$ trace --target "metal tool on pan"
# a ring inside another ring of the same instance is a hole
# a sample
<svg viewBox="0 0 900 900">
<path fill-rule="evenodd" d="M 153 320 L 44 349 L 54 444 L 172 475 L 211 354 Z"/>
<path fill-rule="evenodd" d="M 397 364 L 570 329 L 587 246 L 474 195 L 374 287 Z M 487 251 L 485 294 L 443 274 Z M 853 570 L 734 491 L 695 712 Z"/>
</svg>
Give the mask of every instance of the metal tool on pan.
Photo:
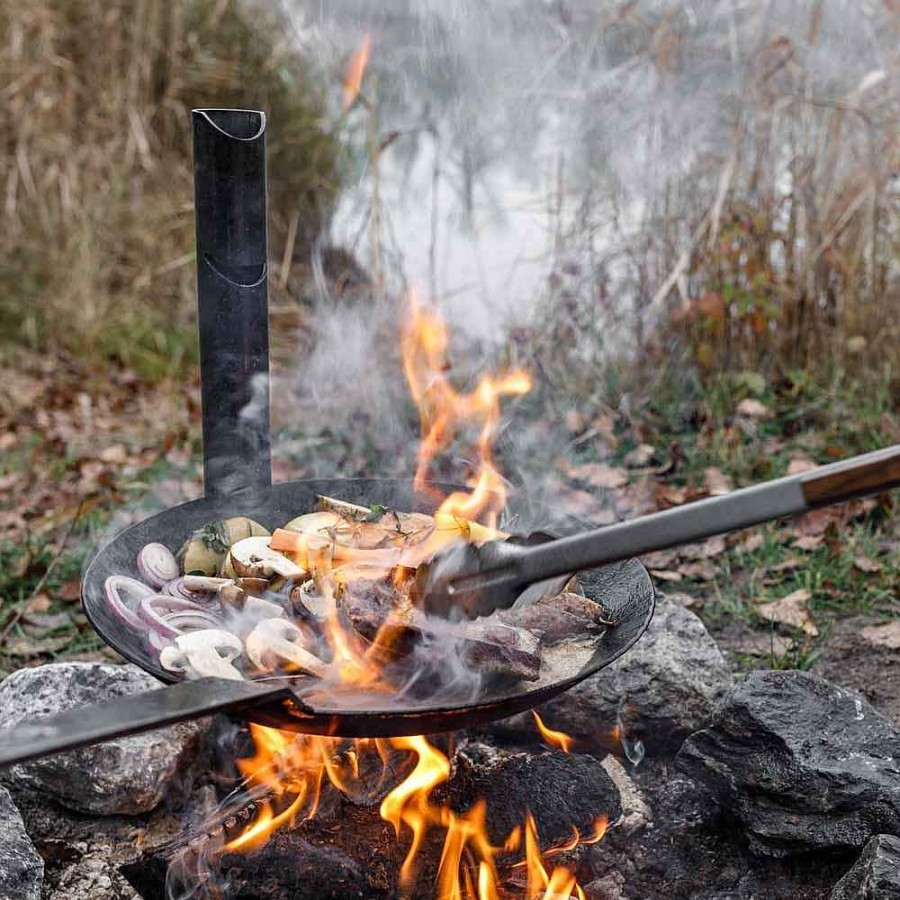
<svg viewBox="0 0 900 900">
<path fill-rule="evenodd" d="M 496 540 L 479 545 L 458 544 L 417 570 L 417 601 L 428 613 L 446 617 L 479 617 L 517 604 L 526 586 L 550 578 L 669 548 L 856 498 L 900 487 L 900 444 L 818 468 L 584 533 L 530 546 Z"/>
</svg>

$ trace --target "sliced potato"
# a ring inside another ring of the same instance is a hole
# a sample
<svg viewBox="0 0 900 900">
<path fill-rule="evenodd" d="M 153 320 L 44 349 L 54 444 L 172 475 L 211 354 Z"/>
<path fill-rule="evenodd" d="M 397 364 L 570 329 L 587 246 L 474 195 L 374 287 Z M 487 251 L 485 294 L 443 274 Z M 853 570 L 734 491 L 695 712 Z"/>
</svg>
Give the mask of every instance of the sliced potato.
<svg viewBox="0 0 900 900">
<path fill-rule="evenodd" d="M 226 520 L 216 520 L 198 530 L 182 547 L 177 557 L 185 575 L 193 574 L 215 576 L 223 565 L 228 550 L 233 543 L 248 537 L 265 536 L 270 533 L 260 524 L 246 517 L 233 517 Z M 232 574 L 224 577 L 234 577 Z"/>
</svg>

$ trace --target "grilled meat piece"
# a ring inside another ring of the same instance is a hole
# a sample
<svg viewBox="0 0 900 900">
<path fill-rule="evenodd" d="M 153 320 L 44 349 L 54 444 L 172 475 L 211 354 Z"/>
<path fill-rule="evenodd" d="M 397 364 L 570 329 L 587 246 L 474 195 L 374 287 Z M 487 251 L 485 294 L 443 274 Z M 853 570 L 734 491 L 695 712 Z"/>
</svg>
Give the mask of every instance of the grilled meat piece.
<svg viewBox="0 0 900 900">
<path fill-rule="evenodd" d="M 403 656 L 412 653 L 416 646 L 426 640 L 441 641 L 458 640 L 460 657 L 465 664 L 478 672 L 532 681 L 540 676 L 542 637 L 540 632 L 493 619 L 449 623 L 445 621 L 433 622 L 405 598 L 398 600 L 393 583 L 387 578 L 375 580 L 356 580 L 345 585 L 339 601 L 339 610 L 363 637 L 373 641 L 377 634 L 379 644 L 394 655 Z"/>
<path fill-rule="evenodd" d="M 570 592 L 544 597 L 532 604 L 519 609 L 502 610 L 486 619 L 497 618 L 501 622 L 514 627 L 535 630 L 543 632 L 545 642 L 550 643 L 583 635 L 600 633 L 611 624 L 604 616 L 604 611 L 600 605 L 589 599 Z"/>
</svg>

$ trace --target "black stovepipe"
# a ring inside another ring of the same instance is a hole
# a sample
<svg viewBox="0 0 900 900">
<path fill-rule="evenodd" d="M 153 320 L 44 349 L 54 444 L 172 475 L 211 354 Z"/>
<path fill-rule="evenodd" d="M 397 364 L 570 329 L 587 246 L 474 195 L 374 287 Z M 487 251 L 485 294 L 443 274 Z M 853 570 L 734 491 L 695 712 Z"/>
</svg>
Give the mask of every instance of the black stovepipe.
<svg viewBox="0 0 900 900">
<path fill-rule="evenodd" d="M 205 495 L 245 494 L 253 497 L 267 492 L 271 485 L 269 422 L 269 395 L 265 139 L 266 117 L 262 111 L 226 109 L 194 109 L 193 128 L 197 273 Z"/>
</svg>

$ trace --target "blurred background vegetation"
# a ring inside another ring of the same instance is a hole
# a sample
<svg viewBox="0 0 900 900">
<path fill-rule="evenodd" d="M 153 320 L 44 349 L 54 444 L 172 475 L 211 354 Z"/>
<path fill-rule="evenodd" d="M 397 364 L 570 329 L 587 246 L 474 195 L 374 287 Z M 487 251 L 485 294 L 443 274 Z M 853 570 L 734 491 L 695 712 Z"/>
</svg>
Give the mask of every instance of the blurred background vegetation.
<svg viewBox="0 0 900 900">
<path fill-rule="evenodd" d="M 208 106 L 264 108 L 279 126 L 269 132 L 270 240 L 273 255 L 280 259 L 289 236 L 293 252 L 302 257 L 320 227 L 338 181 L 338 146 L 323 118 L 322 91 L 310 77 L 277 4 L 246 4 L 229 0 L 34 0 L 1 0 L 0 5 L 0 66 L 3 100 L 0 110 L 0 169 L 3 173 L 3 222 L 0 260 L 0 330 L 4 336 L 36 350 L 61 349 L 102 363 L 119 362 L 156 381 L 195 355 L 193 234 L 190 108 Z M 305 210 L 302 222 L 291 224 L 297 209 Z"/>
</svg>

